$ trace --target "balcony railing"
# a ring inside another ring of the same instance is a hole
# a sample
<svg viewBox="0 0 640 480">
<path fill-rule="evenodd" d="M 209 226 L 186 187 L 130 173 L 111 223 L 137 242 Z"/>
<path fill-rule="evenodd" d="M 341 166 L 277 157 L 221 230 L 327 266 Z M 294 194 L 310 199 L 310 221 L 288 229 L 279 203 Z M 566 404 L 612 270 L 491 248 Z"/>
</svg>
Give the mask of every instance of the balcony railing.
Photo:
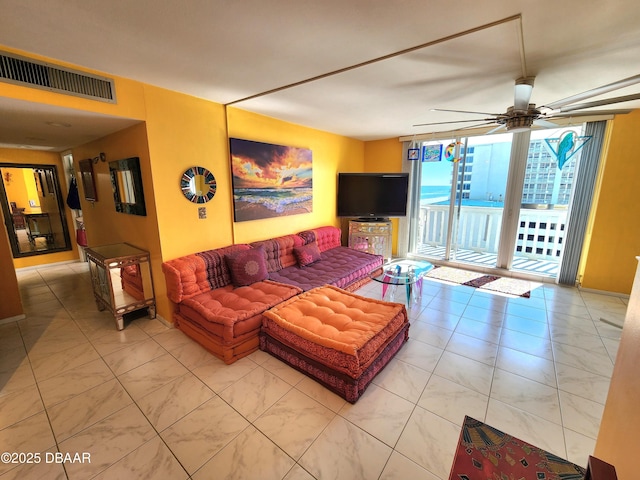
<svg viewBox="0 0 640 480">
<path fill-rule="evenodd" d="M 559 262 L 564 239 L 567 210 L 562 206 L 557 207 L 545 205 L 543 209 L 536 205 L 522 205 L 516 242 L 516 257 L 549 262 Z M 453 246 L 458 249 L 487 254 L 497 254 L 503 211 L 503 207 L 461 206 L 459 220 Z M 449 214 L 449 205 L 424 205 L 420 210 L 417 251 L 430 247 L 441 247 L 445 246 Z"/>
</svg>

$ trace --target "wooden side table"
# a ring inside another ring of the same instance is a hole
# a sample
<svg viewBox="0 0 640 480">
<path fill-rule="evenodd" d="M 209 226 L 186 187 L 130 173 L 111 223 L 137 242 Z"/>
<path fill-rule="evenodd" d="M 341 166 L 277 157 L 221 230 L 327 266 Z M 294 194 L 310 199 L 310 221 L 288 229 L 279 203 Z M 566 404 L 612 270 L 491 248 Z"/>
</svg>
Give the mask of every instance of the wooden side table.
<svg viewBox="0 0 640 480">
<path fill-rule="evenodd" d="M 156 307 L 151 270 L 149 252 L 137 248 L 126 243 L 85 248 L 85 252 L 89 266 L 94 295 L 97 306 L 100 311 L 109 309 L 114 316 L 118 330 L 122 330 L 124 326 L 123 315 L 130 312 L 144 308 L 148 309 L 149 318 L 156 318 Z M 128 288 L 122 277 L 126 268 L 134 272 L 137 288 Z"/>
</svg>

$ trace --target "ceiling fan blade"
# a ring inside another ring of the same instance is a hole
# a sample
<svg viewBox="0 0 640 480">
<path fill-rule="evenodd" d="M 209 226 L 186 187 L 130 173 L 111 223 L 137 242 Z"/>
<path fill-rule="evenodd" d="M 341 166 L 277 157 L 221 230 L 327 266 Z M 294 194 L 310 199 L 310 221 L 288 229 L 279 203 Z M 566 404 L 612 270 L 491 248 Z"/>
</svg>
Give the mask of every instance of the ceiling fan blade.
<svg viewBox="0 0 640 480">
<path fill-rule="evenodd" d="M 495 123 L 494 121 L 490 121 L 490 122 L 481 123 L 479 124 L 462 127 L 457 129 L 451 131 L 457 131 L 471 129 L 480 127 L 488 125 L 491 125 Z"/>
<path fill-rule="evenodd" d="M 452 121 L 436 122 L 428 123 L 416 124 L 412 125 L 415 127 L 422 126 L 439 125 L 450 124 L 464 123 L 471 122 L 488 121 L 491 123 L 495 122 L 496 120 L 492 118 L 487 118 L 483 119 L 463 120 Z"/>
<path fill-rule="evenodd" d="M 443 109 L 433 108 L 435 109 L 431 109 L 431 111 L 459 113 L 476 114 L 482 115 L 497 116 L 501 114 L 485 112 L 459 110 Z"/>
<path fill-rule="evenodd" d="M 516 81 L 514 92 L 514 110 L 527 111 L 529 106 L 531 96 L 534 82 L 534 77 L 528 77 L 524 78 L 521 78 Z"/>
<path fill-rule="evenodd" d="M 506 129 L 506 124 L 503 124 L 499 125 L 493 129 L 487 132 L 486 135 L 490 134 L 495 133 L 503 129 Z"/>
<path fill-rule="evenodd" d="M 544 119 L 538 119 L 533 121 L 534 125 L 546 128 L 556 128 L 560 126 L 557 124 Z"/>
<path fill-rule="evenodd" d="M 560 107 L 560 112 L 569 112 L 577 110 L 607 105 L 629 101 L 638 100 L 640 99 L 640 93 L 634 94 L 607 99 L 583 103 L 571 105 Z"/>
<path fill-rule="evenodd" d="M 549 115 L 544 117 L 544 119 L 551 120 L 555 118 L 573 118 L 590 116 L 605 115 L 612 115 L 627 114 L 634 110 L 632 109 L 616 109 L 612 110 L 585 110 L 573 112 L 561 112 Z"/>
<path fill-rule="evenodd" d="M 640 83 L 640 74 L 609 84 L 578 94 L 548 104 L 539 108 L 547 108 L 552 110 L 556 110 L 561 107 L 583 100 L 635 84 Z"/>
</svg>

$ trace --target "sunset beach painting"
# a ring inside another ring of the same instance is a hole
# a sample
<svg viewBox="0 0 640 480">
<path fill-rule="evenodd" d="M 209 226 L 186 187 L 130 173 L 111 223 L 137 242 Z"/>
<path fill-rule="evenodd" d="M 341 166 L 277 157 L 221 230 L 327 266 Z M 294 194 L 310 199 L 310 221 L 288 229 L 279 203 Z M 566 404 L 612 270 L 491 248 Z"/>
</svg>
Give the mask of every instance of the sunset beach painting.
<svg viewBox="0 0 640 480">
<path fill-rule="evenodd" d="M 234 221 L 239 222 L 312 212 L 312 152 L 308 149 L 270 144 L 234 138 L 230 138 L 230 147 L 234 203 Z"/>
</svg>

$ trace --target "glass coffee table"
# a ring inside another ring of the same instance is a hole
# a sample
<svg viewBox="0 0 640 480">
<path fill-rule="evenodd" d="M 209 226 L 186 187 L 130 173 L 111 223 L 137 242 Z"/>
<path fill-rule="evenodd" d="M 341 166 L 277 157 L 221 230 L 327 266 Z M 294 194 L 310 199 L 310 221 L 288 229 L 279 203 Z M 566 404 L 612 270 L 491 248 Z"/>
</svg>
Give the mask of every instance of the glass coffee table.
<svg viewBox="0 0 640 480">
<path fill-rule="evenodd" d="M 398 259 L 383 265 L 383 274 L 371 277 L 373 280 L 382 284 L 382 297 L 384 300 L 389 289 L 389 300 L 394 302 L 397 287 L 404 286 L 406 290 L 406 299 L 407 305 L 421 301 L 422 287 L 422 281 L 425 275 L 433 269 L 433 265 L 425 261 L 405 259 Z M 392 287 L 390 291 L 389 287 Z"/>
</svg>

